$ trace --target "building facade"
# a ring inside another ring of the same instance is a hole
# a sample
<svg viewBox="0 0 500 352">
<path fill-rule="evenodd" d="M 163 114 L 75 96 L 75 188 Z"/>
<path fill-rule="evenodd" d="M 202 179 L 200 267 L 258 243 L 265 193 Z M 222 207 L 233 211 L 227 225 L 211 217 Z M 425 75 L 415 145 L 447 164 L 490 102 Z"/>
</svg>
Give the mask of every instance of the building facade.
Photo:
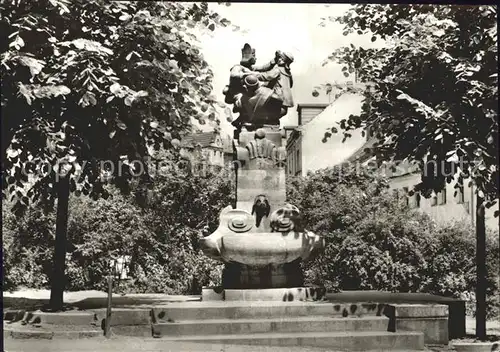
<svg viewBox="0 0 500 352">
<path fill-rule="evenodd" d="M 343 141 L 344 136 L 337 124 L 342 120 L 360 113 L 364 97 L 361 93 L 347 92 L 337 97 L 331 104 L 298 104 L 299 125 L 288 134 L 287 141 L 287 173 L 291 175 L 300 175 L 304 176 L 309 172 L 345 163 L 360 163 L 365 165 L 371 161 L 375 162 L 374 157 L 366 152 L 372 147 L 376 140 L 369 129 L 362 133 L 363 129 L 351 131 L 351 137 Z M 389 167 L 381 168 L 374 162 L 377 172 L 382 172 L 388 178 L 390 188 L 398 197 L 402 197 L 409 207 L 421 210 L 426 213 L 438 223 L 444 224 L 456 221 L 469 221 L 474 225 L 476 216 L 475 191 L 474 187 L 468 180 L 464 180 L 464 184 L 456 188 L 456 182 L 449 183 L 439 194 L 432 194 L 431 198 L 425 198 L 417 193 L 409 197 L 409 191 L 421 181 L 420 171 L 405 167 L 398 168 L 399 172 L 392 172 Z M 498 202 L 495 206 L 485 211 L 486 226 L 492 229 L 498 229 L 498 219 L 494 217 L 494 212 L 499 209 Z M 326 142 L 323 138 L 326 131 L 335 125 L 338 129 L 338 133 L 333 133 Z"/>
<path fill-rule="evenodd" d="M 224 144 L 220 133 L 213 131 L 208 132 L 202 132 L 190 134 L 183 137 L 181 141 L 181 148 L 182 152 L 189 154 L 193 163 L 204 164 L 214 166 L 223 167 L 225 161 Z"/>
<path fill-rule="evenodd" d="M 310 172 L 336 165 L 345 161 L 357 150 L 365 145 L 366 139 L 361 130 L 353 132 L 351 137 L 342 142 L 344 136 L 338 125 L 342 119 L 346 119 L 350 114 L 359 114 L 361 110 L 363 94 L 354 92 L 346 92 L 338 97 L 335 101 L 330 104 L 297 104 L 299 125 L 289 135 L 287 139 L 287 155 L 288 159 L 287 170 L 288 174 L 297 175 L 305 175 Z M 333 127 L 338 128 L 338 133 L 333 133 L 326 141 L 323 134 Z"/>
</svg>

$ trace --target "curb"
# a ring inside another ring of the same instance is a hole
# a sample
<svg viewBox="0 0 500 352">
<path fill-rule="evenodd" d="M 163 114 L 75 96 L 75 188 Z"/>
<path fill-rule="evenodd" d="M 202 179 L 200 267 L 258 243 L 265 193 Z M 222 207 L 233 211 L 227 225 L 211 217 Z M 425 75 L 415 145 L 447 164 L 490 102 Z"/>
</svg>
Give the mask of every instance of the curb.
<svg viewBox="0 0 500 352">
<path fill-rule="evenodd" d="M 42 339 L 46 340 L 59 339 L 79 339 L 100 337 L 103 336 L 103 332 L 99 330 L 75 331 L 43 331 L 25 330 L 5 329 L 3 334 L 4 338 L 19 339 Z"/>
</svg>

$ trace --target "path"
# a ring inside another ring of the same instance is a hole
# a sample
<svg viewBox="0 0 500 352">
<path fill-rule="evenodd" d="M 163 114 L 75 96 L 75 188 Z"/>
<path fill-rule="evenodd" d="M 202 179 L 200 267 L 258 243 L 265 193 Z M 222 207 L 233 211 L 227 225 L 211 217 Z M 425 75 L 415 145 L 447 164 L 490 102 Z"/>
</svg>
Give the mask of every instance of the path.
<svg viewBox="0 0 500 352">
<path fill-rule="evenodd" d="M 4 340 L 4 352 L 97 352 L 95 351 L 104 352 L 244 352 L 248 351 L 255 352 L 336 352 L 330 349 L 297 347 L 284 347 L 231 345 L 197 344 L 180 342 L 162 341 L 161 339 L 147 338 L 119 337 L 115 337 L 108 340 L 103 338 L 99 339 L 71 340 L 16 340 L 10 339 Z"/>
</svg>

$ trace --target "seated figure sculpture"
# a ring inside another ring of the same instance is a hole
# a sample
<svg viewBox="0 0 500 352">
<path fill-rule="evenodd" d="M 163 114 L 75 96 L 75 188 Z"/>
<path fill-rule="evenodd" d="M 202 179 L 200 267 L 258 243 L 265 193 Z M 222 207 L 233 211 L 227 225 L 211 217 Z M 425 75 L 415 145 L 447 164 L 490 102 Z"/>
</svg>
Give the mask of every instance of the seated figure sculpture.
<svg viewBox="0 0 500 352">
<path fill-rule="evenodd" d="M 246 43 L 242 50 L 242 58 L 239 64 L 232 67 L 230 71 L 230 77 L 229 84 L 224 87 L 223 93 L 225 96 L 225 104 L 234 104 L 236 95 L 244 92 L 243 83 L 244 74 L 252 71 L 251 69 L 255 62 L 255 49 L 253 49 Z"/>
<path fill-rule="evenodd" d="M 280 97 L 283 102 L 280 111 L 280 117 L 286 115 L 289 107 L 293 107 L 294 105 L 291 89 L 293 86 L 293 80 L 290 69 L 290 65 L 294 60 L 292 55 L 288 53 L 277 51 L 274 60 L 268 64 L 260 67 L 254 67 L 253 71 L 260 71 L 255 74 L 259 81 L 266 82 L 266 86 L 271 89 Z"/>
<path fill-rule="evenodd" d="M 234 105 L 240 113 L 240 115 L 237 121 L 237 125 L 241 125 L 243 123 L 250 123 L 254 125 L 279 125 L 280 112 L 283 102 L 280 96 L 277 95 L 274 91 L 260 83 L 256 76 L 251 74 L 244 78 L 244 91 L 236 96 Z"/>
<path fill-rule="evenodd" d="M 279 119 L 287 113 L 288 108 L 294 106 L 291 90 L 293 82 L 290 70 L 290 65 L 293 61 L 293 55 L 277 51 L 274 58 L 269 62 L 263 65 L 255 65 L 256 60 L 255 49 L 252 49 L 249 44 L 245 44 L 242 50 L 242 58 L 239 65 L 233 66 L 230 72 L 230 83 L 224 88 L 225 102 L 228 104 L 234 104 L 233 112 L 237 112 L 241 114 L 232 124 L 239 129 L 242 124 L 263 125 L 263 124 L 274 125 L 279 125 Z M 258 84 L 254 83 L 257 78 Z M 248 108 L 250 104 L 250 111 Z"/>
</svg>

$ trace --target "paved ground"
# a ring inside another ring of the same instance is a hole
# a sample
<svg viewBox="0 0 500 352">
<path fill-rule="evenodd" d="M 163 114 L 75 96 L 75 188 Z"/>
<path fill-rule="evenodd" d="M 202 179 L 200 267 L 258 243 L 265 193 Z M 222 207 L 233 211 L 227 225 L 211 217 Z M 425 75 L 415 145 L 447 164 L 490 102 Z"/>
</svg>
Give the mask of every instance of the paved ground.
<svg viewBox="0 0 500 352">
<path fill-rule="evenodd" d="M 113 307 L 139 306 L 158 305 L 174 302 L 200 301 L 201 296 L 154 294 L 128 294 L 124 295 L 113 293 Z M 50 295 L 50 290 L 45 290 L 24 289 L 14 292 L 5 292 L 3 295 L 3 301 L 4 307 L 15 309 L 37 310 L 43 307 L 49 303 Z M 64 302 L 67 309 L 75 308 L 82 309 L 93 309 L 106 307 L 107 303 L 107 293 L 99 291 L 78 291 L 74 292 L 64 292 Z"/>
<path fill-rule="evenodd" d="M 211 352 L 242 352 L 247 351 L 258 352 L 337 352 L 329 349 L 297 347 L 277 347 L 255 346 L 233 345 L 220 345 L 189 343 L 166 341 L 161 339 L 149 338 L 121 337 L 114 337 L 110 339 L 101 338 L 72 340 L 22 340 L 8 339 L 4 340 L 4 352 L 118 352 Z M 500 322 L 496 321 L 490 321 L 487 325 L 489 334 L 494 335 L 500 335 Z M 472 318 L 467 318 L 467 331 L 469 334 L 473 333 L 475 320 Z M 443 352 L 450 351 L 449 347 L 441 346 L 438 346 L 427 349 L 429 350 Z"/>
<path fill-rule="evenodd" d="M 50 300 L 50 290 L 40 289 L 21 289 L 14 292 L 4 292 L 3 296 L 13 299 L 18 298 L 22 298 L 36 300 Z M 118 297 L 142 298 L 163 300 L 182 301 L 197 300 L 201 297 L 198 295 L 194 296 L 184 295 L 171 295 L 150 293 L 144 294 L 127 294 L 125 295 L 113 293 L 113 298 Z M 84 300 L 86 299 L 107 298 L 107 293 L 102 291 L 92 290 L 87 290 L 81 291 L 64 292 L 64 303 L 72 303 Z"/>
<path fill-rule="evenodd" d="M 258 352 L 337 352 L 329 349 L 296 347 L 277 347 L 230 345 L 214 345 L 178 342 L 174 342 L 151 338 L 115 337 L 108 340 L 103 338 L 74 340 L 20 340 L 8 339 L 4 340 L 4 352 L 97 352 L 170 352 L 186 351 L 193 352 L 241 352 L 245 351 Z M 123 304 L 138 303 L 146 304 L 157 303 L 161 301 L 178 301 L 195 300 L 199 297 L 155 295 L 130 295 L 126 297 L 119 295 L 113 295 L 115 302 L 123 299 Z M 105 301 L 106 293 L 97 291 L 82 291 L 65 293 L 65 302 L 72 304 L 85 301 L 85 305 L 98 306 Z M 50 294 L 48 290 L 25 290 L 12 293 L 4 293 L 4 298 L 14 302 L 18 300 L 20 304 L 25 304 L 26 300 L 42 302 L 48 301 Z M 500 335 L 500 321 L 489 321 L 487 325 L 489 335 Z M 473 334 L 475 329 L 475 318 L 467 317 L 467 334 Z M 435 347 L 432 351 L 450 351 L 445 347 Z M 348 299 L 354 298 L 350 292 Z M 423 300 L 427 297 L 418 297 Z"/>
<path fill-rule="evenodd" d="M 493 320 L 487 321 L 486 328 L 487 326 L 487 331 L 488 335 L 493 335 L 500 336 L 500 319 L 496 319 L 498 320 Z M 466 322 L 466 330 L 467 334 L 475 335 L 475 318 L 471 317 L 467 317 Z"/>
<path fill-rule="evenodd" d="M 339 352 L 330 349 L 297 347 L 274 347 L 260 346 L 226 345 L 202 344 L 165 341 L 159 339 L 147 338 L 119 337 L 107 340 L 103 339 L 71 340 L 14 340 L 10 339 L 4 340 L 4 352 L 108 352 L 247 352 Z M 398 351 L 401 352 L 410 352 L 408 351 Z"/>
</svg>

